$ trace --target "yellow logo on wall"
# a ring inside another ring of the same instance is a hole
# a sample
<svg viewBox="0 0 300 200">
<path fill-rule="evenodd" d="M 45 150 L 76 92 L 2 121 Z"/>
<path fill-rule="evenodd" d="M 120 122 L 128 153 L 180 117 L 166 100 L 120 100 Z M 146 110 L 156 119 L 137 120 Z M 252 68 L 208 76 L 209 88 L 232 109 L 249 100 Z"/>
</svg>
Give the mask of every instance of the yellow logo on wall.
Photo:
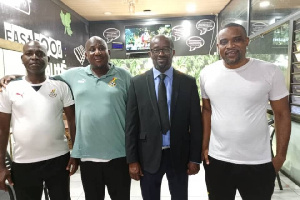
<svg viewBox="0 0 300 200">
<path fill-rule="evenodd" d="M 110 86 L 115 87 L 116 86 L 116 82 L 117 78 L 116 77 L 112 77 L 114 78 L 107 84 Z"/>
</svg>

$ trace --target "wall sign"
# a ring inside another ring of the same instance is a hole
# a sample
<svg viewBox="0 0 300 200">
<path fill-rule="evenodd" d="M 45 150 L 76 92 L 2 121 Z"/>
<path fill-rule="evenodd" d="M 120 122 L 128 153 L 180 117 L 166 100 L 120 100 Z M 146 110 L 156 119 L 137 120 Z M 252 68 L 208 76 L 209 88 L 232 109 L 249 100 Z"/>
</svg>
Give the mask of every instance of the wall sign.
<svg viewBox="0 0 300 200">
<path fill-rule="evenodd" d="M 200 32 L 200 35 L 204 35 L 205 33 L 209 31 L 214 30 L 215 26 L 215 22 L 209 19 L 203 19 L 205 20 L 201 20 L 196 23 L 196 30 L 197 28 Z"/>
<path fill-rule="evenodd" d="M 12 24 L 5 22 L 4 21 L 5 40 L 9 40 L 10 41 L 19 43 L 24 44 L 32 40 L 35 40 L 40 42 L 46 46 L 48 55 L 53 57 L 56 58 L 62 58 L 62 54 L 61 41 L 57 40 L 54 39 L 50 37 L 46 37 L 45 35 L 38 33 L 36 33 L 31 30 Z"/>
<path fill-rule="evenodd" d="M 71 29 L 71 17 L 70 13 L 66 13 L 65 15 L 61 9 L 60 15 L 61 21 L 65 28 L 65 29 L 64 33 L 69 35 L 70 37 L 73 33 L 73 31 Z"/>
<path fill-rule="evenodd" d="M 84 63 L 85 59 L 85 48 L 81 45 L 75 48 L 74 49 L 74 53 L 77 59 L 80 63 L 82 65 Z"/>
<path fill-rule="evenodd" d="M 181 40 L 179 39 L 185 35 L 184 33 L 186 32 L 186 28 L 182 25 L 176 25 L 178 26 L 174 26 L 172 29 L 172 37 L 174 38 L 174 42 L 175 41 Z"/>
<path fill-rule="evenodd" d="M 54 38 L 44 36 L 43 34 L 33 32 L 33 31 L 16 25 L 5 22 L 4 23 L 5 39 L 10 41 L 19 43 L 24 44 L 32 40 L 34 40 L 38 41 L 46 46 L 48 56 L 52 57 L 56 59 L 61 58 L 63 58 L 62 52 L 61 41 L 53 39 Z M 46 74 L 49 75 L 59 74 L 63 71 L 66 70 L 67 66 L 64 62 L 64 60 L 59 63 L 52 63 L 50 58 L 50 60 L 49 64 L 46 70 Z"/>
<path fill-rule="evenodd" d="M 28 15 L 30 15 L 30 6 L 31 0 L 0 0 L 0 4 L 1 3 L 13 8 L 18 11 L 24 13 Z"/>
<path fill-rule="evenodd" d="M 193 37 L 189 37 L 186 41 L 186 45 L 190 47 L 189 51 L 194 51 L 199 48 L 203 47 L 205 43 L 204 39 L 198 36 L 191 36 Z"/>
<path fill-rule="evenodd" d="M 120 36 L 120 30 L 119 30 L 115 28 L 109 28 L 105 30 L 104 29 L 103 34 L 104 37 L 107 41 L 107 43 L 111 43 L 114 40 L 118 39 Z"/>
</svg>

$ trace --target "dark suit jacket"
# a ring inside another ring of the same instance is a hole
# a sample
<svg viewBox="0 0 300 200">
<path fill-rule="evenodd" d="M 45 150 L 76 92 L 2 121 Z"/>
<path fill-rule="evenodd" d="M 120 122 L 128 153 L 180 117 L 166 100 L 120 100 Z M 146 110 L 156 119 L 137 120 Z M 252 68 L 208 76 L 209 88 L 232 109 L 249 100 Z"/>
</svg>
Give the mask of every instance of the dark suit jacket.
<svg viewBox="0 0 300 200">
<path fill-rule="evenodd" d="M 162 152 L 162 136 L 158 109 L 153 76 L 153 70 L 151 69 L 145 73 L 137 76 L 132 79 L 128 95 L 126 118 L 126 155 L 128 163 L 139 162 L 143 170 L 154 174 L 159 169 Z M 185 170 L 189 161 L 201 163 L 202 135 L 202 123 L 199 96 L 195 79 L 174 69 L 173 77 L 171 103 L 171 110 L 170 119 L 171 123 L 170 138 L 171 157 L 173 166 L 176 170 Z"/>
</svg>

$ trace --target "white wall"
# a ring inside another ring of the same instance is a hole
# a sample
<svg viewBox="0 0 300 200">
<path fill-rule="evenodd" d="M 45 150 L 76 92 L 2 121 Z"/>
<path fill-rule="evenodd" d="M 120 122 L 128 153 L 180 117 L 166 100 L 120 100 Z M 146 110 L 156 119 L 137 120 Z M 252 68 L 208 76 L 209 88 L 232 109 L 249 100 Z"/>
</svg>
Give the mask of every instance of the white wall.
<svg viewBox="0 0 300 200">
<path fill-rule="evenodd" d="M 3 49 L 0 48 L 0 77 L 3 77 L 4 75 L 4 69 L 3 54 Z"/>
<path fill-rule="evenodd" d="M 9 50 L 5 50 L 4 48 L 3 53 L 4 73 L 4 75 L 18 74 L 22 75 L 26 75 L 26 71 L 24 65 L 22 64 L 21 57 L 22 53 L 20 52 Z"/>
</svg>

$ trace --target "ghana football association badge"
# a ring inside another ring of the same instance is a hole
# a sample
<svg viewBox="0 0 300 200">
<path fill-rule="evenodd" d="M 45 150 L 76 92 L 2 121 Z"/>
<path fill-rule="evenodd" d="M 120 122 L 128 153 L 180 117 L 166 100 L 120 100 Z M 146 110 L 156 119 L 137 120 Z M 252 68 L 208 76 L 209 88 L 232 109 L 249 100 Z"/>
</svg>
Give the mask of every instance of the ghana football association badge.
<svg viewBox="0 0 300 200">
<path fill-rule="evenodd" d="M 52 89 L 49 95 L 49 96 L 53 98 L 57 96 L 56 90 L 54 89 Z"/>
<path fill-rule="evenodd" d="M 110 86 L 115 87 L 116 86 L 116 82 L 117 78 L 116 77 L 112 77 L 114 78 L 107 84 Z"/>
</svg>

